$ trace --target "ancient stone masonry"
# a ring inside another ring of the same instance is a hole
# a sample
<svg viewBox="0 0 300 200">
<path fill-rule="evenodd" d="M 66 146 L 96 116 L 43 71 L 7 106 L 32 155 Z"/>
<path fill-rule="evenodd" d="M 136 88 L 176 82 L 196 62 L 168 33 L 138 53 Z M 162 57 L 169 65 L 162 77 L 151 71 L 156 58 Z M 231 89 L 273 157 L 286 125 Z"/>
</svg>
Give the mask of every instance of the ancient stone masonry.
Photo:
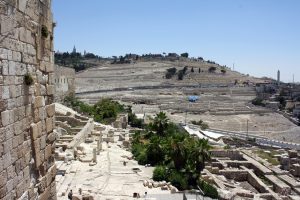
<svg viewBox="0 0 300 200">
<path fill-rule="evenodd" d="M 71 68 L 59 66 L 55 66 L 54 73 L 55 94 L 55 101 L 57 102 L 61 102 L 66 96 L 71 95 L 75 93 L 75 70 Z"/>
<path fill-rule="evenodd" d="M 43 200 L 56 199 L 56 190 L 55 181 L 56 169 L 54 161 L 54 145 L 55 135 L 53 138 L 54 114 L 53 94 L 54 90 L 53 79 L 54 75 L 53 54 L 53 23 L 51 9 L 51 0 L 0 0 L 0 98 L 0 199 L 6 200 L 17 199 L 39 199 Z"/>
</svg>

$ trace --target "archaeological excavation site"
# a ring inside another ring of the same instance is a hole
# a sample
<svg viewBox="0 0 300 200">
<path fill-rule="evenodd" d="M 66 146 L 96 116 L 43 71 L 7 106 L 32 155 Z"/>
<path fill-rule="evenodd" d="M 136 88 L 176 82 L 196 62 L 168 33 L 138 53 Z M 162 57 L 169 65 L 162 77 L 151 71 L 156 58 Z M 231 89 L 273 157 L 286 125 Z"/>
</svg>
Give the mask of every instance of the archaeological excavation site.
<svg viewBox="0 0 300 200">
<path fill-rule="evenodd" d="M 187 53 L 161 53 L 137 54 L 129 53 L 118 56 L 104 57 L 85 51 L 81 53 L 74 46 L 72 51 L 61 52 L 57 49 L 56 28 L 64 28 L 63 21 L 56 21 L 55 15 L 62 17 L 56 9 L 61 0 L 0 0 L 0 200 L 129 200 L 133 199 L 154 200 L 252 200 L 300 200 L 300 88 L 298 83 L 285 83 L 280 80 L 280 71 L 277 72 L 277 80 L 265 77 L 260 78 L 238 72 L 233 68 L 199 57 L 192 57 Z"/>
</svg>

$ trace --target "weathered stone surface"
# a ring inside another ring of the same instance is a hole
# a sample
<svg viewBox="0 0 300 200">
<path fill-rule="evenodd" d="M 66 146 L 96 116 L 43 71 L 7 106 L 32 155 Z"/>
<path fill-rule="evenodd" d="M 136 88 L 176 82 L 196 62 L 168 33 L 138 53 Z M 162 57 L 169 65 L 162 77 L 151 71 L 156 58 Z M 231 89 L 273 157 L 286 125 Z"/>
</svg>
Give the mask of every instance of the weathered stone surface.
<svg viewBox="0 0 300 200">
<path fill-rule="evenodd" d="M 47 118 L 46 121 L 46 129 L 47 133 L 51 132 L 53 130 L 53 126 L 54 122 L 53 119 L 54 121 L 53 117 L 49 117 L 51 118 Z"/>
<path fill-rule="evenodd" d="M 38 126 L 35 124 L 31 124 L 31 136 L 33 140 L 35 140 L 39 137 L 39 133 Z"/>
<path fill-rule="evenodd" d="M 48 118 L 49 117 L 53 117 L 55 112 L 55 104 L 51 104 L 51 105 L 46 106 L 46 110 Z"/>
<path fill-rule="evenodd" d="M 6 110 L 8 111 L 4 111 L 1 113 L 2 125 L 2 126 L 6 126 L 10 124 L 10 111 Z"/>
<path fill-rule="evenodd" d="M 15 199 L 23 200 L 36 199 L 56 199 L 55 188 L 50 187 L 54 182 L 52 174 L 46 170 L 53 165 L 53 161 L 46 162 L 52 155 L 52 147 L 54 136 L 49 137 L 46 131 L 53 133 L 53 119 L 54 113 L 48 99 L 53 99 L 53 82 L 48 73 L 53 71 L 53 49 L 52 40 L 41 38 L 40 31 L 42 25 L 49 27 L 49 34 L 52 35 L 52 18 L 50 0 L 43 1 L 37 0 L 9 0 L 0 2 L 0 36 L 1 40 L 0 55 L 0 199 L 6 200 Z M 45 190 L 40 195 L 37 190 L 37 174 L 48 177 Z M 24 85 L 24 74 L 30 73 L 34 81 L 34 85 Z M 39 63 L 43 63 L 44 71 L 38 71 L 40 67 Z M 47 116 L 49 119 L 47 124 L 46 120 Z M 49 107 L 46 113 L 46 106 Z"/>
</svg>

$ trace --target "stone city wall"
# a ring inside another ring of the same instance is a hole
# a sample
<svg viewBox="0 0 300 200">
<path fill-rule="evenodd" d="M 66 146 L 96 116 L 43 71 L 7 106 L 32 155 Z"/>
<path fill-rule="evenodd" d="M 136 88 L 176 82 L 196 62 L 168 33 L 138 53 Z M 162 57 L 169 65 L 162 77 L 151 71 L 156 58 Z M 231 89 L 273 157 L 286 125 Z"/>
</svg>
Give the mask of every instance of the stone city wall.
<svg viewBox="0 0 300 200">
<path fill-rule="evenodd" d="M 55 92 L 55 101 L 58 102 L 62 102 L 63 100 L 66 96 L 75 94 L 75 71 L 74 69 L 60 66 L 55 66 L 54 74 Z"/>
<path fill-rule="evenodd" d="M 22 200 L 29 199 L 36 199 L 47 200 L 56 199 L 56 188 L 55 181 L 56 169 L 54 161 L 54 147 L 55 135 L 53 134 L 54 118 L 54 106 L 53 101 L 54 87 L 53 76 L 54 78 L 53 51 L 53 23 L 51 9 L 51 0 L 0 0 L 0 98 L 0 191 L 0 199 L 5 200 L 18 199 Z"/>
</svg>

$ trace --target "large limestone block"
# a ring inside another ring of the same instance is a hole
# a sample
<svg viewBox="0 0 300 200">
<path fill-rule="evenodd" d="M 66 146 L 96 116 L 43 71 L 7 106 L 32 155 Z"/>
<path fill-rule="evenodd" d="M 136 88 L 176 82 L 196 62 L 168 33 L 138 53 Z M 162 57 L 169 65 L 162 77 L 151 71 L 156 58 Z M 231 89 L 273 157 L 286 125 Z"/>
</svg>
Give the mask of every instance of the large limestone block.
<svg viewBox="0 0 300 200">
<path fill-rule="evenodd" d="M 48 118 L 46 120 L 46 129 L 47 133 L 48 133 L 52 132 L 54 124 L 54 118 L 52 117 Z"/>
<path fill-rule="evenodd" d="M 36 124 L 31 124 L 30 127 L 30 131 L 32 140 L 36 140 L 39 136 L 38 127 Z"/>
<path fill-rule="evenodd" d="M 55 104 L 53 104 L 46 106 L 46 108 L 47 116 L 50 117 L 54 116 L 55 110 Z"/>
</svg>

